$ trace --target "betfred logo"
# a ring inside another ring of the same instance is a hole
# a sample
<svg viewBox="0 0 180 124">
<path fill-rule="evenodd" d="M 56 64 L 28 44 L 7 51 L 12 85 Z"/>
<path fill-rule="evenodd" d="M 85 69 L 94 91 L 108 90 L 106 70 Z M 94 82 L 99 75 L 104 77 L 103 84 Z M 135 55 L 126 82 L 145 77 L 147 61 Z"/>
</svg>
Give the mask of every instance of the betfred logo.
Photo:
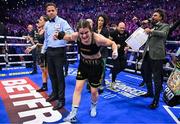
<svg viewBox="0 0 180 124">
<path fill-rule="evenodd" d="M 62 114 L 60 113 L 64 113 L 66 110 L 64 109 L 57 111 L 52 110 L 53 105 L 48 102 L 47 103 L 45 98 L 48 96 L 46 93 L 39 93 L 34 90 L 38 88 L 39 87 L 28 78 L 19 78 L 21 79 L 16 79 L 6 80 L 0 81 L 0 97 L 1 95 L 3 101 L 11 123 L 15 123 L 34 124 L 39 124 L 45 122 L 56 122 L 62 120 Z"/>
</svg>

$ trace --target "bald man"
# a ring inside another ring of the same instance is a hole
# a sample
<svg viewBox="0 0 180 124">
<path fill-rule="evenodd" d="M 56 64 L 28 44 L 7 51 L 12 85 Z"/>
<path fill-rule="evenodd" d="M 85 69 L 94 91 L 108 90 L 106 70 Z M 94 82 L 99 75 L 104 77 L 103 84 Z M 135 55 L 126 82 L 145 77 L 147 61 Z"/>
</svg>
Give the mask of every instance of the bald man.
<svg viewBox="0 0 180 124">
<path fill-rule="evenodd" d="M 93 25 L 94 23 L 92 19 L 89 18 L 85 20 L 88 21 L 90 24 L 92 29 L 93 29 Z"/>
<path fill-rule="evenodd" d="M 36 49 L 34 49 L 31 51 L 32 55 L 33 65 L 32 63 L 33 71 L 29 74 L 37 74 L 37 70 L 36 59 Z M 34 39 L 36 36 L 36 32 L 35 34 L 36 30 L 35 32 L 34 28 L 32 24 L 28 24 L 27 27 L 27 31 L 25 35 L 28 36 L 29 36 Z M 31 67 L 31 64 L 27 63 L 26 66 L 27 67 Z M 25 60 L 29 61 L 27 60 L 31 59 L 27 56 L 26 58 L 25 56 Z M 34 44 L 34 42 L 31 42 L 31 44 Z"/>
<path fill-rule="evenodd" d="M 112 79 L 111 88 L 114 89 L 116 88 L 115 81 L 118 73 L 119 73 L 125 69 L 126 65 L 126 54 L 129 47 L 127 45 L 125 41 L 129 36 L 129 33 L 125 30 L 126 28 L 126 26 L 124 22 L 119 22 L 119 23 L 115 31 L 111 32 L 110 35 L 113 41 L 115 41 L 116 45 L 117 43 L 118 49 L 118 55 L 119 55 L 117 59 L 113 60 L 112 61 L 113 67 L 111 71 L 112 73 Z"/>
</svg>

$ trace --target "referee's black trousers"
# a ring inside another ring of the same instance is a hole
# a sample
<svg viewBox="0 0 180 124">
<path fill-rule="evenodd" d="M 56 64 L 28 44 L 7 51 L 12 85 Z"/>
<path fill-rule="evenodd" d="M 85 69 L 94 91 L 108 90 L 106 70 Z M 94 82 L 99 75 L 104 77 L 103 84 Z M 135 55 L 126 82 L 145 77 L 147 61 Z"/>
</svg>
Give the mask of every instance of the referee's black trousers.
<svg viewBox="0 0 180 124">
<path fill-rule="evenodd" d="M 49 48 L 48 46 L 47 53 L 48 69 L 49 76 L 52 84 L 52 95 L 55 95 L 53 96 L 58 97 L 59 102 L 65 103 L 65 83 L 63 67 L 64 63 L 65 48 L 63 47 L 53 48 Z"/>
</svg>

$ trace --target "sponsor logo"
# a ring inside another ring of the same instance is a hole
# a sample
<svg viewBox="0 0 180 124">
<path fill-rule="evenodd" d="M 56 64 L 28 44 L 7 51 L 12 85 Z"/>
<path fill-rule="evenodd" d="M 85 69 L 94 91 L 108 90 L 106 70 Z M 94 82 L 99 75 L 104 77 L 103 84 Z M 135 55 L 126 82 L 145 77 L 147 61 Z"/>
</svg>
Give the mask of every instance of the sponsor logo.
<svg viewBox="0 0 180 124">
<path fill-rule="evenodd" d="M 172 92 L 168 86 L 167 85 L 164 92 L 167 99 L 170 100 L 174 98 L 175 96 L 173 92 Z"/>
<path fill-rule="evenodd" d="M 107 88 L 110 92 L 107 92 L 107 96 L 106 94 L 104 94 L 104 98 L 111 98 L 117 96 L 115 97 L 120 98 L 119 95 L 122 96 L 130 98 L 133 98 L 141 95 L 147 93 L 144 91 L 140 90 L 133 87 L 131 87 L 122 82 L 118 80 L 116 80 L 116 84 L 115 89 L 111 88 L 111 83 L 110 81 L 106 79 L 106 86 Z M 110 93 L 111 91 L 113 93 Z"/>
<path fill-rule="evenodd" d="M 50 103 L 46 102 L 45 97 L 47 97 L 47 94 L 45 93 L 39 93 L 34 90 L 38 88 L 39 87 L 28 78 L 20 78 L 16 79 L 2 80 L 0 82 L 0 97 L 1 95 L 3 101 L 11 123 L 15 123 L 34 124 L 46 122 L 56 122 L 62 119 L 62 114 L 59 112 L 65 110 L 56 111 L 52 110 L 52 106 Z"/>
</svg>

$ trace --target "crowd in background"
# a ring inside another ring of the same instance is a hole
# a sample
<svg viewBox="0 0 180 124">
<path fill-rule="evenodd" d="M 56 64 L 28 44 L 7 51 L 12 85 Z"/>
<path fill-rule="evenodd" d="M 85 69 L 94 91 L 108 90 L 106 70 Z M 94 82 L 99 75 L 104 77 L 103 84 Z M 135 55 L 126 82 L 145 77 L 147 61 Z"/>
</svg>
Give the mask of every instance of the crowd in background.
<svg viewBox="0 0 180 124">
<path fill-rule="evenodd" d="M 120 0 L 122 1 L 116 0 L 59 0 L 56 1 L 58 8 L 58 15 L 63 18 L 66 19 L 71 26 L 75 31 L 77 22 L 81 19 L 91 18 L 96 23 L 96 17 L 101 13 L 105 13 L 108 17 L 107 28 L 110 29 L 121 21 L 126 22 L 126 29 L 130 34 L 139 27 L 132 19 L 135 15 L 140 21 L 150 18 L 151 12 L 156 8 L 161 8 L 165 10 L 167 16 L 165 20 L 168 24 L 172 25 L 179 19 L 180 15 L 178 5 L 178 0 L 162 0 L 158 1 L 154 0 L 150 1 L 146 0 Z M 36 0 L 32 0 L 25 4 L 20 6 L 9 7 L 9 8 L 5 6 L 4 9 L 0 15 L 4 14 L 6 16 L 2 16 L 1 20 L 3 21 L 8 31 L 7 35 L 12 36 L 22 36 L 26 34 L 28 25 L 31 24 L 36 28 L 35 23 L 36 25 L 37 19 L 42 15 L 46 15 L 44 10 L 46 2 L 45 0 L 33 2 Z M 179 41 L 180 39 L 180 31 L 178 26 L 172 33 L 168 39 L 174 41 L 174 40 Z M 166 45 L 167 53 L 175 53 L 177 49 L 176 45 Z M 21 47 L 11 47 L 11 53 L 23 53 L 25 48 Z M 8 39 L 8 42 L 15 43 L 20 42 L 24 43 L 24 41 L 18 40 L 12 40 Z M 171 61 L 171 57 L 167 57 L 167 61 Z M 134 54 L 132 60 L 137 59 Z M 93 25 L 96 27 L 96 24 Z M 16 60 L 11 60 L 14 61 Z M 129 66 L 130 67 L 131 63 Z"/>
<path fill-rule="evenodd" d="M 155 8 L 161 8 L 166 10 L 167 17 L 165 21 L 169 24 L 173 24 L 180 17 L 178 5 L 179 0 L 162 0 L 158 1 L 154 0 L 148 1 L 150 0 L 120 0 L 122 1 L 116 0 L 59 0 L 58 2 L 57 0 L 58 10 L 58 15 L 67 20 L 71 26 L 75 29 L 76 25 L 76 23 L 80 20 L 78 19 L 86 18 L 90 18 L 94 21 L 98 14 L 103 12 L 107 14 L 109 18 L 108 28 L 109 26 L 110 28 L 113 24 L 117 24 L 120 20 L 125 22 L 127 26 L 127 30 L 131 33 L 136 29 L 137 29 L 137 24 L 133 23 L 132 18 L 135 16 L 139 18 L 141 20 L 148 19 L 151 14 L 152 10 Z M 22 36 L 23 34 L 26 30 L 26 26 L 29 24 L 35 24 L 37 19 L 40 15 L 45 14 L 44 7 L 45 2 L 44 1 L 40 2 L 39 0 L 38 4 L 27 4 L 23 6 L 16 8 L 11 8 L 6 10 L 5 17 L 4 21 L 8 30 L 8 34 L 12 36 Z M 179 40 L 180 32 L 179 28 L 172 33 L 170 41 L 171 40 Z"/>
</svg>

